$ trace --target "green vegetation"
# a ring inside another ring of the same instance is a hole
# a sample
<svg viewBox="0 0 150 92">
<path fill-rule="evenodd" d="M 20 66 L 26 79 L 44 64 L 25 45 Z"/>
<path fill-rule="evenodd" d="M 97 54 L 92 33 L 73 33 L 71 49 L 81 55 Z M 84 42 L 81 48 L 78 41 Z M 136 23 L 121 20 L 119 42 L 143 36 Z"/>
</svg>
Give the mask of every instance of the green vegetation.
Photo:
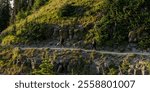
<svg viewBox="0 0 150 92">
<path fill-rule="evenodd" d="M 150 72 L 150 61 L 148 60 L 142 60 L 142 58 L 147 58 L 150 56 L 141 56 L 137 55 L 133 57 L 130 55 L 120 56 L 122 57 L 115 55 L 114 56 L 107 54 L 102 54 L 94 52 L 88 53 L 84 51 L 80 50 L 73 51 L 69 50 L 63 50 L 61 51 L 49 49 L 29 49 L 23 50 L 19 48 L 7 47 L 1 47 L 0 50 L 0 73 L 5 74 L 25 74 L 44 75 L 51 75 L 55 74 L 58 75 L 62 74 L 77 75 L 89 75 L 104 74 L 109 75 L 126 74 L 124 75 L 132 74 L 132 75 L 137 73 L 133 71 L 139 70 L 142 71 L 136 74 L 149 74 Z M 137 60 L 137 62 L 133 61 Z M 138 58 L 139 58 L 141 59 L 137 59 Z"/>
<path fill-rule="evenodd" d="M 42 74 L 46 75 L 53 74 L 107 74 L 113 75 L 120 74 L 136 74 L 138 69 L 140 71 L 139 74 L 143 74 L 143 70 L 149 74 L 150 69 L 149 58 L 148 56 L 132 55 L 126 55 L 122 56 L 116 55 L 117 56 L 110 55 L 100 54 L 95 51 L 91 52 L 87 52 L 80 50 L 66 50 L 58 51 L 60 50 L 40 49 L 27 49 L 23 50 L 18 47 L 23 46 L 50 47 L 54 47 L 59 45 L 60 40 L 64 40 L 64 46 L 71 47 L 91 49 L 94 42 L 98 50 L 127 51 L 134 49 L 148 52 L 150 48 L 150 5 L 149 0 L 29 0 L 30 2 L 23 0 L 19 1 L 15 0 L 14 6 L 10 19 L 10 11 L 8 11 L 9 3 L 4 3 L 5 8 L 0 8 L 0 69 L 0 73 L 5 74 Z M 3 16 L 7 15 L 6 20 Z M 7 14 L 4 13 L 5 9 L 7 12 Z M 4 4 L 0 2 L 0 5 Z"/>
<path fill-rule="evenodd" d="M 97 25 L 96 25 L 98 29 L 97 30 L 99 31 L 99 35 L 100 39 L 99 39 L 102 44 L 106 44 L 111 41 L 112 44 L 117 43 L 115 44 L 120 44 L 124 42 L 128 42 L 128 36 L 129 32 L 134 31 L 136 35 L 137 35 L 135 39 L 137 39 L 136 43 L 139 44 L 142 48 L 144 44 L 145 46 L 143 47 L 148 47 L 149 43 L 148 40 L 149 39 L 148 35 L 149 35 L 149 28 L 150 30 L 149 23 L 149 13 L 150 8 L 148 4 L 150 2 L 147 0 L 105 0 L 103 4 L 103 8 L 101 10 L 103 16 L 102 16 L 100 20 L 97 21 Z M 144 39 L 146 38 L 142 34 L 146 34 L 148 39 Z"/>
<path fill-rule="evenodd" d="M 79 33 L 82 33 L 84 37 L 81 40 L 85 42 L 85 44 L 89 44 L 92 43 L 93 39 L 96 39 L 98 46 L 102 46 L 102 47 L 106 45 L 110 47 L 116 45 L 114 44 L 124 45 L 128 46 L 128 43 L 132 42 L 138 45 L 138 47 L 142 49 L 146 49 L 149 48 L 150 43 L 149 39 L 149 29 L 150 31 L 149 24 L 150 24 L 149 17 L 149 1 L 147 0 L 97 0 L 99 1 L 91 0 L 92 1 L 84 0 L 79 0 L 71 1 L 63 0 L 65 1 L 55 0 L 51 1 L 43 0 L 45 1 L 40 0 L 36 0 L 36 1 L 33 6 L 34 7 L 38 7 L 44 5 L 42 8 L 38 8 L 38 10 L 30 14 L 30 13 L 22 11 L 19 12 L 17 16 L 18 19 L 22 19 L 15 24 L 16 28 L 15 33 L 11 30 L 13 30 L 13 26 L 8 27 L 2 34 L 0 40 L 4 40 L 9 37 L 8 34 L 12 37 L 11 33 L 15 34 L 13 36 L 17 37 L 16 41 L 8 41 L 11 42 L 21 42 L 22 44 L 22 40 L 17 41 L 19 40 L 17 39 L 24 39 L 23 43 L 27 43 L 31 41 L 49 39 L 47 38 L 52 36 L 50 35 L 46 36 L 46 33 L 53 33 L 53 32 L 57 27 L 55 26 L 52 30 L 50 25 L 52 25 L 50 24 L 61 26 L 60 28 L 67 25 L 72 26 L 73 31 L 77 30 L 82 31 Z M 78 25 L 81 25 L 83 30 L 80 29 L 82 28 L 77 28 Z M 66 27 L 65 30 L 70 30 L 70 27 Z M 59 34 L 55 36 L 59 37 Z M 44 4 L 47 2 L 46 6 Z M 28 22 L 25 21 L 27 20 Z M 46 30 L 49 29 L 51 30 Z M 28 36 L 31 35 L 30 37 Z M 1 41 L 4 42 L 6 41 Z"/>
<path fill-rule="evenodd" d="M 47 2 L 50 0 L 36 0 L 33 6 L 33 9 L 38 9 L 42 6 Z"/>
<path fill-rule="evenodd" d="M 42 62 L 42 64 L 38 67 L 41 69 L 37 70 L 35 70 L 31 73 L 33 74 L 38 75 L 50 75 L 54 74 L 53 69 L 53 65 L 51 64 L 49 63 L 51 62 L 46 61 Z"/>
<path fill-rule="evenodd" d="M 76 4 L 76 6 L 72 4 L 66 4 L 62 6 L 59 11 L 58 14 L 60 17 L 70 17 L 74 16 L 78 17 L 83 15 L 84 11 L 85 11 L 84 6 L 77 6 Z"/>
<path fill-rule="evenodd" d="M 48 36 L 46 35 L 50 33 L 49 32 L 48 28 L 49 30 L 48 26 L 49 28 L 48 24 L 42 24 L 34 22 L 30 22 L 32 23 L 28 23 L 23 27 L 25 28 L 22 28 L 16 32 L 16 36 L 21 39 L 23 39 L 23 41 L 31 42 L 32 41 L 40 40 L 44 40 L 49 37 L 45 37 Z M 20 42 L 22 42 L 21 40 Z M 28 31 L 29 30 L 31 31 Z"/>
<path fill-rule="evenodd" d="M 30 11 L 25 11 L 21 10 L 20 13 L 19 11 L 16 17 L 16 18 L 18 21 L 22 19 L 25 19 L 30 13 Z"/>
<path fill-rule="evenodd" d="M 9 26 L 10 14 L 11 16 L 10 12 L 10 8 L 9 10 L 10 4 L 8 0 L 7 1 L 5 0 L 0 0 L 0 33 Z"/>
</svg>

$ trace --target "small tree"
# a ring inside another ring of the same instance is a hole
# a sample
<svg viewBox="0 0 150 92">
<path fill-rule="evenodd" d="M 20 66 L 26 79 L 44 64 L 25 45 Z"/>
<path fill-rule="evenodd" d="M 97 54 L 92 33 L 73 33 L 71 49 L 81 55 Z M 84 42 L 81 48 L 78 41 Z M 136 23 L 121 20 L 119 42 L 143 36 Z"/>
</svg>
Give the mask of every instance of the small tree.
<svg viewBox="0 0 150 92">
<path fill-rule="evenodd" d="M 47 60 L 46 60 L 39 66 L 40 68 L 40 70 L 36 70 L 32 73 L 35 74 L 46 75 L 50 75 L 54 74 L 53 69 L 53 65 Z"/>
</svg>

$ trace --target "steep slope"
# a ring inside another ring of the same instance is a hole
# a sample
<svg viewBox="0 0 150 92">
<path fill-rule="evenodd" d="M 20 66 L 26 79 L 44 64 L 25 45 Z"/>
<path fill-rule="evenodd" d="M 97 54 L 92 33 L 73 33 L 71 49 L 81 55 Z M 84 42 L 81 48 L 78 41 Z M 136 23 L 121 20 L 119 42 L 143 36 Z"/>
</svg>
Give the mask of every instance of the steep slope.
<svg viewBox="0 0 150 92">
<path fill-rule="evenodd" d="M 10 26 L 0 34 L 0 40 L 1 44 L 0 49 L 0 66 L 1 70 L 0 73 L 5 74 L 149 74 L 150 62 L 149 56 L 150 48 L 150 5 L 149 0 L 49 0 L 49 2 L 38 10 L 32 13 L 24 19 L 18 20 L 15 24 Z M 67 50 L 60 47 L 75 48 L 80 48 L 80 50 Z M 110 53 L 99 53 L 101 49 Z M 95 48 L 97 51 L 88 50 Z M 51 49 L 57 47 L 62 49 Z M 87 49 L 86 51 L 81 49 Z M 119 52 L 123 52 L 122 54 Z M 50 48 L 43 48 L 48 47 Z"/>
<path fill-rule="evenodd" d="M 58 30 L 62 28 L 68 30 L 68 27 L 77 27 L 74 29 L 78 29 L 78 27 L 81 23 L 83 30 L 84 26 L 90 22 L 94 21 L 94 16 L 85 16 L 85 15 L 81 17 L 79 16 L 64 17 L 60 17 L 59 12 L 60 8 L 66 5 L 74 2 L 74 7 L 77 8 L 76 13 L 82 13 L 86 14 L 86 10 L 84 9 L 88 9 L 86 5 L 86 4 L 91 5 L 89 4 L 93 5 L 99 1 L 92 0 L 94 1 L 80 0 L 76 0 L 72 1 L 66 0 L 52 0 L 46 5 L 26 18 L 26 19 L 20 21 L 13 26 L 13 25 L 7 29 L 2 33 L 2 40 L 3 38 L 2 44 L 4 45 L 8 45 L 12 43 L 18 43 L 22 42 L 24 43 L 29 40 L 29 42 L 33 42 L 33 40 L 38 40 L 42 39 L 41 37 L 46 38 L 43 40 L 47 39 L 51 39 L 51 36 L 53 36 L 52 38 L 60 37 L 59 36 Z M 39 37 L 35 37 L 38 35 L 40 35 Z M 24 27 L 27 26 L 27 28 Z M 53 31 L 55 30 L 56 32 Z M 14 27 L 15 25 L 15 29 Z M 66 29 L 65 27 L 66 25 Z M 16 30 L 13 30 L 14 29 Z M 7 35 L 8 34 L 10 35 Z M 9 39 L 10 38 L 12 39 Z"/>
<path fill-rule="evenodd" d="M 150 27 L 149 29 L 150 20 L 149 16 L 150 12 L 149 1 L 147 0 L 131 0 L 133 1 L 127 0 L 89 0 L 91 1 L 85 0 L 50 0 L 48 4 L 44 6 L 40 9 L 27 17 L 26 19 L 19 21 L 14 25 L 11 26 L 2 33 L 1 37 L 2 45 L 18 44 L 19 43 L 27 44 L 31 42 L 31 43 L 35 41 L 55 40 L 55 42 L 59 42 L 59 39 L 60 35 L 59 30 L 63 30 L 62 36 L 63 35 L 65 40 L 68 40 L 70 36 L 74 36 L 72 37 L 70 42 L 66 41 L 67 43 L 71 43 L 74 40 L 76 44 L 78 41 L 82 41 L 83 48 L 84 47 L 88 47 L 88 44 L 91 44 L 94 39 L 96 41 L 98 46 L 105 47 L 106 45 L 112 47 L 116 48 L 116 44 L 118 46 L 126 46 L 131 43 L 137 44 L 136 45 L 136 47 L 139 48 L 144 49 L 148 49 L 150 44 L 149 37 L 150 31 L 149 33 Z"/>
</svg>

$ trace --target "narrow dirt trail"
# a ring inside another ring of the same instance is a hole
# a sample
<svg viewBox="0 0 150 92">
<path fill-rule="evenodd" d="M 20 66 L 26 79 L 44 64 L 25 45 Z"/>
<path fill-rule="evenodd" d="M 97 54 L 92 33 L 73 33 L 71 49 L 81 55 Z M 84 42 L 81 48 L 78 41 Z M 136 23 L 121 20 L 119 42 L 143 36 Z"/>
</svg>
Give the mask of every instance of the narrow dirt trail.
<svg viewBox="0 0 150 92">
<path fill-rule="evenodd" d="M 60 50 L 81 50 L 87 52 L 91 52 L 95 51 L 97 53 L 105 54 L 118 55 L 127 55 L 132 54 L 137 55 L 150 56 L 150 53 L 148 52 L 117 52 L 105 51 L 91 50 L 82 49 L 78 48 L 67 48 L 63 47 L 65 48 L 61 48 L 57 47 L 59 48 L 55 47 L 18 47 L 23 50 L 30 49 L 47 49 L 58 50 L 62 51 Z"/>
</svg>

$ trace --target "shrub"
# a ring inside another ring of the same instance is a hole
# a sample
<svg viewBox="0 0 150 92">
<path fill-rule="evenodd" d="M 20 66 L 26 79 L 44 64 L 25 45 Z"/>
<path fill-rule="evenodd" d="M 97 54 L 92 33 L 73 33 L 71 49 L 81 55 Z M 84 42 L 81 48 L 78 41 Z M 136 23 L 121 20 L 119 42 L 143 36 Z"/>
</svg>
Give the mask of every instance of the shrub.
<svg viewBox="0 0 150 92">
<path fill-rule="evenodd" d="M 12 35 L 9 35 L 5 37 L 2 41 L 2 46 L 4 46 L 14 44 L 18 42 L 18 38 L 16 36 Z"/>
<path fill-rule="evenodd" d="M 34 7 L 33 5 L 34 9 L 36 9 L 41 8 L 39 7 L 43 5 L 48 1 L 50 0 L 48 0 L 35 0 Z"/>
<path fill-rule="evenodd" d="M 35 70 L 34 69 L 33 74 L 37 74 L 36 75 L 38 74 L 43 75 L 50 75 L 54 74 L 53 70 L 53 66 L 52 63 L 51 65 L 49 61 L 45 61 L 39 66 L 40 68 L 40 70 Z"/>
<path fill-rule="evenodd" d="M 58 12 L 58 16 L 63 17 L 67 17 L 78 16 L 82 16 L 84 12 L 84 10 L 83 6 L 77 6 L 70 4 L 66 4 L 64 5 L 60 8 Z"/>
<path fill-rule="evenodd" d="M 12 51 L 12 59 L 13 61 L 21 57 L 20 50 L 19 48 L 14 48 Z"/>
<path fill-rule="evenodd" d="M 128 74 L 128 70 L 129 70 L 131 64 L 130 63 L 130 62 L 125 60 L 125 61 L 122 62 L 121 66 L 121 70 L 123 74 Z"/>
<path fill-rule="evenodd" d="M 16 15 L 17 20 L 24 19 L 31 13 L 29 11 L 25 11 L 21 10 L 22 11 L 18 12 L 17 17 Z"/>
<path fill-rule="evenodd" d="M 141 26 L 145 25 L 149 25 L 148 21 L 149 15 L 148 11 L 149 13 L 150 8 L 148 4 L 150 2 L 147 0 L 105 0 L 103 5 L 101 9 L 101 10 L 103 13 L 103 15 L 101 19 L 97 21 L 97 30 L 99 31 L 100 37 L 99 41 L 103 44 L 107 43 L 108 40 L 109 44 L 111 40 L 112 42 L 110 43 L 115 43 L 120 44 L 126 42 L 128 42 L 128 35 L 129 31 L 138 30 Z M 146 31 L 147 30 L 148 32 L 148 29 L 144 30 Z"/>
<path fill-rule="evenodd" d="M 16 36 L 23 40 L 28 42 L 33 41 L 38 41 L 45 40 L 47 37 L 48 32 L 49 34 L 49 28 L 48 24 L 42 24 L 34 22 L 29 22 L 31 23 L 28 23 L 24 26 L 25 27 L 20 30 L 18 30 L 16 34 L 18 35 Z"/>
<path fill-rule="evenodd" d="M 150 37 L 145 37 L 141 39 L 138 43 L 139 47 L 143 49 L 150 48 Z"/>
<path fill-rule="evenodd" d="M 108 74 L 109 75 L 117 75 L 118 71 L 118 70 L 114 68 L 110 68 Z"/>
</svg>

